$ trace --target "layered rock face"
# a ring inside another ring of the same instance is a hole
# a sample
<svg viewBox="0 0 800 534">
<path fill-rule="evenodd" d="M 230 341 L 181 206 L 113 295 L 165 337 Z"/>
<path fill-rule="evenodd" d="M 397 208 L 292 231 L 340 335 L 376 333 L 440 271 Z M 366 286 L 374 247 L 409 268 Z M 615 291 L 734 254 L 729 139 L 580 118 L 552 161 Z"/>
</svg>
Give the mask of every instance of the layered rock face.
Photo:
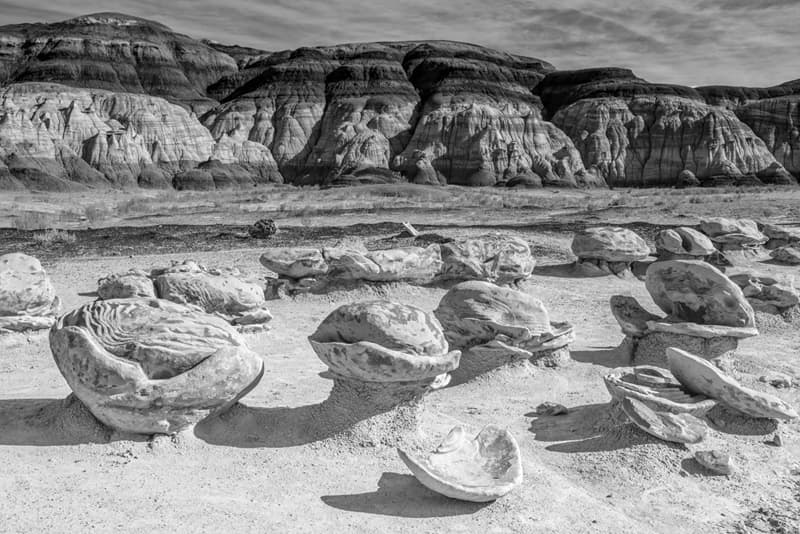
<svg viewBox="0 0 800 534">
<path fill-rule="evenodd" d="M 612 186 L 654 186 L 675 185 L 681 172 L 689 170 L 703 183 L 732 181 L 738 184 L 753 174 L 767 182 L 774 182 L 773 176 L 780 171 L 780 165 L 762 139 L 730 110 L 707 104 L 697 92 L 690 88 L 646 83 L 626 71 L 610 71 L 558 72 L 548 76 L 536 89 L 553 112 L 553 122 L 573 139 L 587 168 L 595 168 Z"/>
<path fill-rule="evenodd" d="M 237 71 L 236 61 L 232 57 L 190 37 L 175 33 L 167 27 L 156 22 L 116 13 L 98 13 L 51 24 L 23 24 L 0 27 L 0 84 L 24 82 L 54 82 L 77 87 L 109 90 L 117 92 L 149 94 L 188 106 L 200 112 L 217 103 L 206 96 L 206 87 L 223 76 Z"/>
<path fill-rule="evenodd" d="M 702 185 L 722 183 L 794 183 L 800 172 L 799 81 L 764 89 L 713 87 L 699 89 L 646 82 L 625 69 L 607 68 L 557 72 L 549 63 L 464 43 L 442 41 L 362 43 L 271 52 L 192 39 L 153 21 L 103 12 L 57 23 L 0 26 L 0 188 L 66 190 L 81 187 L 173 187 L 184 190 L 247 187 L 267 182 L 334 185 L 407 181 L 418 184 L 505 185 L 512 187 L 566 186 L 571 187 L 676 185 L 679 176 L 696 176 Z"/>
<path fill-rule="evenodd" d="M 41 189 L 72 189 L 77 184 L 126 187 L 141 185 L 147 187 L 168 187 L 175 174 L 209 160 L 215 160 L 225 164 L 239 163 L 248 166 L 256 180 L 268 179 L 275 166 L 268 151 L 259 146 L 255 156 L 248 153 L 244 144 L 225 139 L 216 142 L 192 113 L 163 99 L 146 95 L 73 88 L 57 84 L 25 83 L 11 85 L 0 93 L 0 159 L 5 161 L 12 175 L 24 185 Z"/>
</svg>

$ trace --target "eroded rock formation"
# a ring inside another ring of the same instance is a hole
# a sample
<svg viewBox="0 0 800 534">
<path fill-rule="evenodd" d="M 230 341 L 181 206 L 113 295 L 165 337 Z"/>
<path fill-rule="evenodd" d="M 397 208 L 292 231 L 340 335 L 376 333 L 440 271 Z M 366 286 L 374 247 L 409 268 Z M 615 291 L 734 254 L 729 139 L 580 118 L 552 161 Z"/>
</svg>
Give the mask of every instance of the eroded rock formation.
<svg viewBox="0 0 800 534">
<path fill-rule="evenodd" d="M 567 186 L 572 187 L 677 185 L 679 177 L 696 176 L 700 183 L 793 183 L 800 172 L 800 138 L 798 131 L 798 81 L 766 89 L 694 88 L 646 82 L 625 69 L 605 68 L 560 72 L 544 61 L 456 42 L 381 42 L 305 48 L 274 53 L 192 39 L 155 22 L 119 14 L 101 13 L 50 24 L 20 24 L 0 28 L 0 188 L 69 190 L 80 184 L 91 187 L 169 187 L 207 190 L 285 181 L 295 184 L 343 185 L 407 181 L 419 184 L 506 185 L 513 187 Z"/>
</svg>

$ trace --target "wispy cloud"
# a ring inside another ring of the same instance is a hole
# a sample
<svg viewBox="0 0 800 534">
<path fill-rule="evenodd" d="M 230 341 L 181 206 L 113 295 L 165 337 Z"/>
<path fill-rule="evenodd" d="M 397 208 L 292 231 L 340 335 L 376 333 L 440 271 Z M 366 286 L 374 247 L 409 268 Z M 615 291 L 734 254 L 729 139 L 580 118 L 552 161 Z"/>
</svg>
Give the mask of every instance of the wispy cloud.
<svg viewBox="0 0 800 534">
<path fill-rule="evenodd" d="M 97 11 L 116 11 L 154 19 L 191 36 L 273 50 L 346 42 L 409 39 L 448 39 L 472 42 L 544 59 L 563 69 L 608 65 L 623 66 L 652 81 L 689 84 L 769 85 L 800 77 L 796 48 L 797 22 L 800 18 L 800 3 L 795 0 L 656 0 L 640 3 L 627 0 L 498 0 L 488 3 L 483 0 L 374 0 L 368 3 L 351 0 L 276 0 L 268 3 L 257 0 L 173 0 L 167 3 L 160 0 L 0 0 L 0 14 L 6 23 L 59 20 Z"/>
</svg>

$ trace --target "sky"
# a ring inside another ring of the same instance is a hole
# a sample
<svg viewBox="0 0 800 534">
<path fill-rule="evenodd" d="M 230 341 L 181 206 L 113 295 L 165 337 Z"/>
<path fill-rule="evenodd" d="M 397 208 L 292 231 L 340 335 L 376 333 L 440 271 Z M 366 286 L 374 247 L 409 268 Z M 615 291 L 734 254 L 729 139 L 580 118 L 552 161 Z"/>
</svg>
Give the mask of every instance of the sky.
<svg viewBox="0 0 800 534">
<path fill-rule="evenodd" d="M 627 67 L 649 81 L 697 86 L 710 84 L 766 86 L 800 78 L 800 54 L 797 47 L 800 34 L 800 0 L 485 0 L 275 0 L 0 0 L 0 24 L 62 20 L 89 13 L 111 11 L 153 19 L 190 36 L 269 50 L 281 50 L 307 46 L 382 40 L 446 39 L 469 42 L 543 59 L 562 69 L 608 66 Z"/>
</svg>

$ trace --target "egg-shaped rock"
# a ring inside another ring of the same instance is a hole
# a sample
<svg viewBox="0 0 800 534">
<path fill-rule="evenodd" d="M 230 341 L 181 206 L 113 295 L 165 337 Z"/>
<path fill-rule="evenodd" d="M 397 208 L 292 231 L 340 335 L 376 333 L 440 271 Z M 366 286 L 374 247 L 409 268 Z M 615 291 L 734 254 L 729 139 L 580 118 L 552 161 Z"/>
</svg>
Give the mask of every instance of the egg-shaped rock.
<svg viewBox="0 0 800 534">
<path fill-rule="evenodd" d="M 691 228 L 685 227 L 678 227 L 678 228 L 662 230 L 656 237 L 655 244 L 656 248 L 659 252 L 664 251 L 674 255 L 703 257 L 713 254 L 716 250 L 711 240 L 704 234 Z"/>
<path fill-rule="evenodd" d="M 0 256 L 0 332 L 29 330 L 49 328 L 52 324 L 60 306 L 60 301 L 56 295 L 50 280 L 38 259 L 22 253 L 11 253 Z"/>
<path fill-rule="evenodd" d="M 646 287 L 655 303 L 674 320 L 701 324 L 740 327 L 754 327 L 754 312 L 739 287 L 720 271 L 706 262 L 694 260 L 671 260 L 652 264 L 648 269 L 646 276 Z"/>
<path fill-rule="evenodd" d="M 575 234 L 571 246 L 572 252 L 579 258 L 602 260 L 609 262 L 621 262 L 628 263 L 646 259 L 650 253 L 650 248 L 642 237 L 630 230 L 618 227 L 599 227 L 595 228 L 588 228 Z"/>
<path fill-rule="evenodd" d="M 97 300 L 59 318 L 50 333 L 50 347 L 59 369 L 74 393 L 100 421 L 118 430 L 140 433 L 174 433 L 233 403 L 255 386 L 263 373 L 263 361 L 250 350 L 239 333 L 223 319 L 201 312 L 194 308 L 158 299 L 136 299 Z"/>
</svg>

